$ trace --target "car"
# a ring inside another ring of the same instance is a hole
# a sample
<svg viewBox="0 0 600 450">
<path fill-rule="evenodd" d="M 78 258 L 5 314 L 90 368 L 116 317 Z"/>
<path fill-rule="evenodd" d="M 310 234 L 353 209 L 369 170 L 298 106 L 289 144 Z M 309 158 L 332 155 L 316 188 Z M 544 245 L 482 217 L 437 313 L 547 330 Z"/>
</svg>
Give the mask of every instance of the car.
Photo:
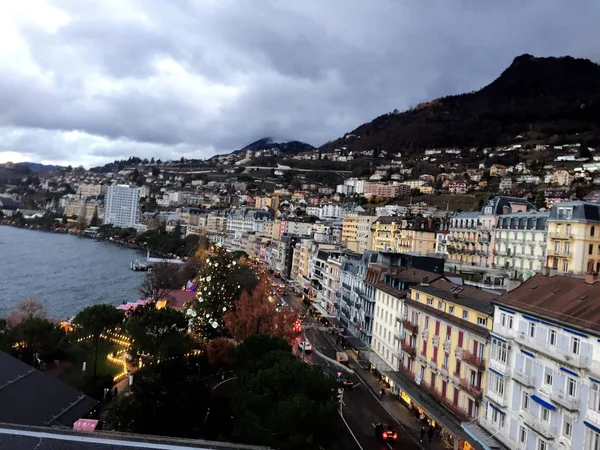
<svg viewBox="0 0 600 450">
<path fill-rule="evenodd" d="M 312 351 L 312 345 L 310 342 L 306 341 L 302 341 L 298 343 L 298 346 L 299 350 L 305 352 L 303 353 L 308 353 Z"/>
<path fill-rule="evenodd" d="M 379 423 L 374 425 L 375 431 L 375 435 L 381 442 L 385 442 L 389 444 L 393 444 L 397 439 L 398 435 L 391 425 Z"/>
<path fill-rule="evenodd" d="M 340 377 L 336 380 L 338 384 L 338 385 L 346 389 L 350 389 L 354 387 L 354 381 L 349 378 L 345 377 Z"/>
<path fill-rule="evenodd" d="M 302 330 L 302 325 L 300 320 L 296 320 L 292 327 L 292 332 L 296 333 L 300 333 Z"/>
</svg>

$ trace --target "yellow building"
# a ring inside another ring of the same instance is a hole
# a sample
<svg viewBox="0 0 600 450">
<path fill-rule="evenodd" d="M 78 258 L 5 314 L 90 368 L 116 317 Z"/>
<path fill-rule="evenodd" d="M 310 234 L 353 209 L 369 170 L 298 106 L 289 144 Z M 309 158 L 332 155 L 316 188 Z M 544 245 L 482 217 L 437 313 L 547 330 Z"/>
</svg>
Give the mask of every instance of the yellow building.
<svg viewBox="0 0 600 450">
<path fill-rule="evenodd" d="M 357 243 L 358 221 L 358 217 L 359 215 L 355 213 L 345 214 L 343 217 L 342 240 L 342 246 L 349 249 L 353 251 L 357 251 Z"/>
<path fill-rule="evenodd" d="M 344 215 L 343 219 L 342 238 L 342 245 L 352 251 L 363 253 L 371 249 L 372 245 L 372 237 L 373 235 L 371 230 L 373 222 L 377 219 L 377 216 L 355 213 L 354 213 Z"/>
<path fill-rule="evenodd" d="M 310 249 L 313 241 L 307 239 L 297 243 L 293 249 L 292 263 L 290 277 L 301 285 L 304 280 L 309 280 L 308 274 L 309 270 Z"/>
<path fill-rule="evenodd" d="M 373 224 L 372 229 L 372 239 L 371 250 L 404 253 L 412 252 L 416 254 L 424 255 L 436 253 L 437 244 L 436 237 L 436 232 L 440 229 L 439 222 L 434 222 L 430 219 L 418 218 L 380 217 Z"/>
<path fill-rule="evenodd" d="M 485 378 L 488 352 L 487 342 L 493 325 L 493 307 L 490 301 L 498 296 L 469 286 L 458 286 L 441 277 L 431 283 L 425 282 L 410 288 L 410 296 L 406 298 L 401 318 L 403 331 L 401 345 L 402 353 L 400 369 L 437 400 L 441 402 L 453 412 L 461 421 L 470 421 L 478 416 L 486 382 Z"/>
<path fill-rule="evenodd" d="M 579 275 L 593 272 L 600 273 L 600 204 L 580 201 L 555 203 L 552 207 L 548 221 L 548 234 L 546 266 L 562 273 L 570 273 Z"/>
</svg>

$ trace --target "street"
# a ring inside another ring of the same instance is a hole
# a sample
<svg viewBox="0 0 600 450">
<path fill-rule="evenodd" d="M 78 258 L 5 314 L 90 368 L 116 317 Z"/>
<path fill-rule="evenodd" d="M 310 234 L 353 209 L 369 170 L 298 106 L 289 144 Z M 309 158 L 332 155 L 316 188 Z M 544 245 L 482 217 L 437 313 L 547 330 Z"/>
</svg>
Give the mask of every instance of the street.
<svg viewBox="0 0 600 450">
<path fill-rule="evenodd" d="M 409 436 L 405 434 L 383 407 L 374 393 L 356 376 L 356 375 L 344 374 L 354 381 L 354 387 L 344 392 L 341 406 L 342 416 L 348 429 L 346 433 L 341 437 L 345 446 L 339 448 L 370 450 L 382 450 L 392 448 L 407 450 L 415 450 L 420 449 L 419 445 Z M 307 317 L 303 325 L 302 340 L 307 340 L 313 345 L 313 352 L 304 355 L 305 361 L 322 366 L 325 372 L 337 378 L 337 374 L 343 370 L 335 359 L 336 350 L 324 327 L 319 323 Z M 398 437 L 394 447 L 389 447 L 388 444 L 380 443 L 375 436 L 374 427 L 375 423 L 386 423 L 393 424 Z M 301 313 L 306 313 L 307 305 L 303 304 L 301 299 L 287 290 L 282 297 L 287 304 Z"/>
</svg>

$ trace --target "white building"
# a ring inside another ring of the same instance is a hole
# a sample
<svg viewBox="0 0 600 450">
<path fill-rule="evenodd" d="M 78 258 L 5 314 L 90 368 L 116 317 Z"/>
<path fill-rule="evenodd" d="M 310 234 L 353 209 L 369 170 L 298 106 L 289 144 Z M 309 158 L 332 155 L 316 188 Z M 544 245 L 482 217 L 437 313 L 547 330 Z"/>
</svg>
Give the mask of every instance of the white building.
<svg viewBox="0 0 600 450">
<path fill-rule="evenodd" d="M 105 198 L 105 206 L 104 223 L 113 225 L 122 228 L 138 226 L 140 221 L 140 210 L 139 206 L 140 198 L 140 189 L 131 187 L 127 185 L 113 185 L 108 187 Z"/>
<path fill-rule="evenodd" d="M 494 301 L 495 309 L 491 342 L 488 381 L 484 404 L 484 411 L 479 420 L 480 425 L 509 448 L 521 450 L 552 450 L 571 449 L 594 450 L 600 448 L 600 320 L 596 300 L 600 295 L 600 285 L 592 274 L 584 280 L 570 277 L 536 275 L 511 292 Z"/>
</svg>

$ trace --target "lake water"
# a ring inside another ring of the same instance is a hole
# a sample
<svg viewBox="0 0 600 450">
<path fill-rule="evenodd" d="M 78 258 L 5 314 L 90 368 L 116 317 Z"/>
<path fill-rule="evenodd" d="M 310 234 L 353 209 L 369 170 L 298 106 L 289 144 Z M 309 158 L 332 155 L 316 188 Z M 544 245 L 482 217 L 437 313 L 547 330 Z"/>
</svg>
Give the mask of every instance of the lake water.
<svg viewBox="0 0 600 450">
<path fill-rule="evenodd" d="M 107 242 L 67 235 L 0 226 L 0 317 L 4 317 L 21 299 L 35 297 L 44 303 L 50 316 L 62 320 L 72 316 L 87 306 L 100 303 L 120 304 L 125 300 L 129 301 L 138 299 L 138 288 L 145 275 L 143 272 L 135 272 L 129 269 L 130 262 L 145 255 L 130 249 L 122 248 Z"/>
</svg>

